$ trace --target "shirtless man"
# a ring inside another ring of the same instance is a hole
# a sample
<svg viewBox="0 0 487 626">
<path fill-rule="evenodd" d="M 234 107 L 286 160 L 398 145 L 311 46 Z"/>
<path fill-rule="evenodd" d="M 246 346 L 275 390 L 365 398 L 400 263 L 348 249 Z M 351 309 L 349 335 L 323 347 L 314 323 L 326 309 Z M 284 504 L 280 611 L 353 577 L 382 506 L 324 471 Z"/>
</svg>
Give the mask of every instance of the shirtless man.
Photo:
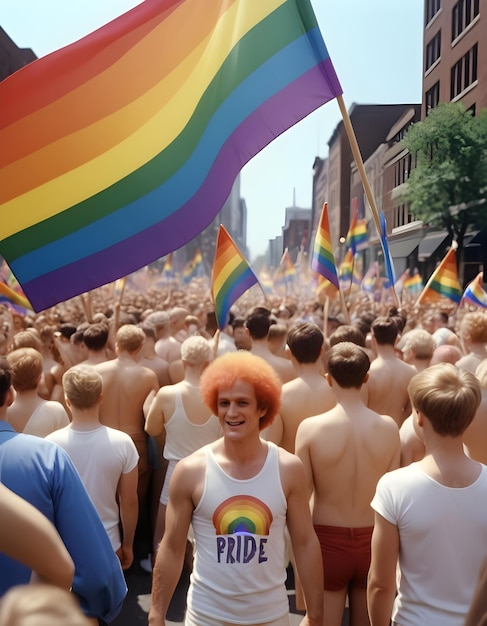
<svg viewBox="0 0 487 626">
<path fill-rule="evenodd" d="M 373 322 L 371 328 L 374 347 L 378 357 L 371 363 L 368 384 L 368 407 L 375 412 L 391 416 L 396 422 L 399 428 L 411 412 L 411 408 L 407 388 L 409 382 L 416 371 L 413 367 L 400 360 L 395 353 L 395 345 L 398 334 L 398 329 L 394 319 L 385 317 L 378 317 Z"/>
<path fill-rule="evenodd" d="M 219 437 L 221 432 L 219 421 L 202 401 L 199 386 L 201 375 L 213 358 L 213 349 L 209 341 L 199 336 L 193 336 L 184 341 L 181 347 L 184 372 L 184 380 L 176 384 L 167 386 L 159 390 L 150 407 L 145 427 L 147 433 L 156 439 L 165 458 L 169 462 L 160 499 L 153 541 L 153 554 L 155 558 L 159 544 L 164 533 L 166 508 L 168 501 L 169 484 L 172 473 L 178 461 L 204 445 L 213 441 Z"/>
<path fill-rule="evenodd" d="M 295 439 L 298 426 L 305 418 L 326 412 L 335 406 L 336 400 L 332 390 L 323 374 L 322 357 L 323 353 L 324 337 L 322 332 L 316 324 L 306 322 L 291 327 L 288 334 L 287 343 L 287 351 L 298 377 L 283 385 L 282 392 L 281 408 L 273 423 L 265 432 L 265 437 L 293 453 L 295 449 Z"/>
<path fill-rule="evenodd" d="M 7 420 L 17 432 L 43 437 L 69 424 L 69 417 L 63 405 L 56 401 L 45 400 L 39 396 L 38 391 L 43 372 L 43 363 L 42 354 L 33 348 L 25 347 L 10 352 L 7 356 L 7 360 L 12 369 L 12 383 L 16 393 L 14 401 L 7 409 Z"/>
<path fill-rule="evenodd" d="M 370 504 L 379 478 L 386 472 L 399 466 L 400 448 L 398 429 L 392 418 L 380 415 L 366 407 L 360 396 L 360 387 L 367 378 L 370 362 L 364 350 L 354 344 L 343 342 L 330 349 L 327 378 L 335 393 L 338 405 L 326 413 L 306 419 L 299 426 L 296 439 L 296 453 L 303 463 L 312 501 L 312 518 L 321 546 L 325 573 L 324 590 L 324 626 L 341 626 L 347 593 L 349 597 L 351 626 L 368 626 L 366 598 L 366 582 L 370 561 L 370 546 L 374 517 Z"/>
<path fill-rule="evenodd" d="M 287 359 L 274 355 L 270 350 L 268 346 L 268 332 L 271 325 L 270 311 L 262 307 L 257 307 L 247 316 L 246 325 L 250 335 L 252 344 L 250 351 L 263 359 L 272 366 L 279 376 L 283 384 L 297 377 L 296 372 L 291 362 Z"/>
<path fill-rule="evenodd" d="M 145 335 L 145 340 L 138 357 L 139 364 L 151 370 L 156 374 L 160 388 L 171 383 L 169 375 L 169 363 L 157 355 L 155 351 L 156 335 L 154 327 L 146 322 L 139 324 Z"/>
<path fill-rule="evenodd" d="M 218 358 L 204 371 L 200 385 L 202 396 L 211 413 L 218 415 L 224 437 L 181 460 L 176 466 L 170 484 L 165 533 L 158 551 L 154 571 L 149 626 L 164 626 L 167 608 L 179 578 L 183 563 L 188 530 L 191 522 L 195 533 L 196 556 L 188 594 L 185 624 L 236 624 L 284 626 L 289 623 L 289 604 L 285 587 L 286 565 L 284 558 L 285 529 L 286 524 L 292 541 L 298 571 L 303 585 L 307 611 L 302 623 L 307 626 L 322 626 L 322 567 L 317 539 L 313 530 L 307 500 L 302 464 L 295 456 L 261 438 L 260 431 L 273 419 L 279 408 L 280 382 L 274 370 L 264 361 L 248 352 L 234 352 Z"/>
<path fill-rule="evenodd" d="M 103 323 L 95 323 L 88 326 L 83 333 L 83 342 L 86 348 L 87 353 L 87 357 L 83 362 L 83 364 L 93 366 L 106 361 L 109 357 L 107 353 L 107 346 L 109 334 L 109 328 L 107 324 Z"/>
<path fill-rule="evenodd" d="M 171 334 L 170 318 L 168 313 L 163 311 L 155 311 L 147 316 L 144 321 L 154 328 L 156 335 L 155 352 L 160 358 L 169 363 L 180 359 L 181 353 L 181 345 Z"/>
<path fill-rule="evenodd" d="M 94 367 L 101 374 L 103 382 L 103 401 L 100 407 L 100 422 L 107 426 L 118 429 L 130 435 L 135 444 L 139 455 L 138 475 L 139 518 L 144 525 L 148 514 L 147 507 L 147 497 L 151 471 L 148 455 L 147 436 L 144 430 L 145 422 L 143 410 L 144 402 L 151 391 L 157 392 L 159 388 L 157 378 L 154 372 L 138 364 L 136 359 L 146 337 L 142 330 L 134 325 L 127 324 L 120 327 L 116 334 L 116 358 Z"/>
<path fill-rule="evenodd" d="M 417 372 L 421 371 L 429 366 L 436 346 L 435 342 L 430 333 L 423 329 L 418 328 L 409 331 L 402 335 L 397 344 L 397 348 L 402 352 L 404 362 L 412 366 Z"/>
<path fill-rule="evenodd" d="M 464 355 L 455 364 L 458 369 L 469 371 L 475 374 L 477 368 L 480 364 L 487 356 L 486 346 L 487 344 L 487 313 L 478 311 L 476 312 L 470 312 L 465 314 L 460 323 L 460 330 L 459 332 L 464 351 Z"/>
</svg>

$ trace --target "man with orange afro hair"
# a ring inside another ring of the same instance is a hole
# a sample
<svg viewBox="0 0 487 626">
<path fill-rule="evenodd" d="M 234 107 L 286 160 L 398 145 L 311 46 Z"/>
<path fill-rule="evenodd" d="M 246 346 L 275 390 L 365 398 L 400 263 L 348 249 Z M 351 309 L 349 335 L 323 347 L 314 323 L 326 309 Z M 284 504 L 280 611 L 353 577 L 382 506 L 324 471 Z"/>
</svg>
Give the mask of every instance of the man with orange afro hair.
<svg viewBox="0 0 487 626">
<path fill-rule="evenodd" d="M 248 352 L 236 352 L 223 355 L 210 364 L 201 377 L 200 388 L 203 400 L 219 418 L 223 437 L 181 460 L 175 468 L 170 482 L 165 534 L 159 548 L 153 573 L 152 596 L 149 626 L 163 626 L 168 605 L 179 578 L 183 563 L 188 530 L 191 523 L 195 538 L 195 560 L 187 599 L 186 626 L 206 624 L 221 626 L 225 623 L 278 626 L 289 626 L 289 607 L 286 590 L 285 527 L 289 529 L 296 565 L 303 588 L 307 611 L 302 623 L 311 626 L 322 626 L 323 573 L 318 541 L 312 525 L 302 464 L 294 455 L 261 438 L 260 431 L 272 422 L 280 407 L 280 382 L 272 367 L 259 357 Z"/>
</svg>

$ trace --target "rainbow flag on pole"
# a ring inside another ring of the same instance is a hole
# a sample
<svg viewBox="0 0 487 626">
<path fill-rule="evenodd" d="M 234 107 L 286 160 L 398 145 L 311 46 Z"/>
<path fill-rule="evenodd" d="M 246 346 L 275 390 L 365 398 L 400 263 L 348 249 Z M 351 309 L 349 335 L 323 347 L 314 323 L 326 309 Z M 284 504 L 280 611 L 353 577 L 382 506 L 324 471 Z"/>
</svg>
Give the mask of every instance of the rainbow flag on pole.
<svg viewBox="0 0 487 626">
<path fill-rule="evenodd" d="M 230 308 L 242 294 L 255 284 L 258 284 L 258 280 L 250 266 L 225 228 L 220 224 L 217 240 L 212 275 L 212 291 L 218 327 L 221 331 L 228 323 Z"/>
<path fill-rule="evenodd" d="M 0 249 L 36 310 L 40 310 L 129 274 L 187 243 L 206 227 L 222 207 L 241 168 L 269 142 L 342 91 L 309 0 L 148 0 L 73 44 L 29 64 L 0 83 L 0 203 L 2 218 Z"/>
<path fill-rule="evenodd" d="M 463 294 L 462 298 L 462 302 L 466 301 L 468 304 L 472 304 L 478 307 L 483 309 L 487 309 L 487 292 L 484 290 L 482 285 L 483 281 L 483 272 L 479 272 L 475 279 L 468 284 Z"/>
<path fill-rule="evenodd" d="M 423 304 L 429 302 L 436 302 L 443 297 L 447 298 L 458 304 L 461 300 L 462 296 L 462 290 L 458 278 L 455 248 L 451 248 L 431 276 L 417 300 L 417 304 Z"/>
<path fill-rule="evenodd" d="M 353 198 L 354 203 L 352 219 L 350 225 L 346 238 L 345 245 L 346 247 L 351 249 L 354 257 L 357 252 L 358 245 L 365 243 L 368 239 L 366 219 L 358 219 L 357 204 L 357 199 Z"/>
<path fill-rule="evenodd" d="M 325 202 L 323 206 L 318 229 L 316 234 L 311 264 L 311 269 L 326 279 L 332 285 L 331 289 L 327 284 L 327 293 L 333 292 L 333 286 L 335 290 L 334 296 L 339 292 L 339 285 L 337 271 L 331 241 L 327 203 Z"/>
</svg>

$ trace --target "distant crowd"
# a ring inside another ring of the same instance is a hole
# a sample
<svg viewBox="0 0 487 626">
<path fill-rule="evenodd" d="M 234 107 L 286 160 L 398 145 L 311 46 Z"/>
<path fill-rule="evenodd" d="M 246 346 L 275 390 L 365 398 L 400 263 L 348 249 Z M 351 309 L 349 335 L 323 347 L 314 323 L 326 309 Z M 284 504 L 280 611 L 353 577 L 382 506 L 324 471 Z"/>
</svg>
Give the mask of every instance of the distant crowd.
<svg viewBox="0 0 487 626">
<path fill-rule="evenodd" d="M 298 609 L 306 626 L 340 626 L 347 606 L 351 626 L 487 626 L 487 310 L 455 306 L 446 299 L 420 307 L 391 300 L 371 301 L 366 294 L 353 294 L 343 310 L 339 300 L 264 295 L 257 287 L 248 291 L 232 306 L 227 327 L 219 329 L 206 282 L 195 279 L 183 290 L 174 285 L 140 292 L 128 288 L 118 297 L 104 287 L 36 314 L 0 308 L 0 625 L 104 624 L 122 614 L 127 588 L 123 571 L 140 566 L 152 574 L 152 600 L 148 624 L 161 626 L 182 569 L 191 575 L 185 624 L 197 626 L 236 624 L 280 626 L 290 623 L 285 571 L 293 569 Z"/>
</svg>

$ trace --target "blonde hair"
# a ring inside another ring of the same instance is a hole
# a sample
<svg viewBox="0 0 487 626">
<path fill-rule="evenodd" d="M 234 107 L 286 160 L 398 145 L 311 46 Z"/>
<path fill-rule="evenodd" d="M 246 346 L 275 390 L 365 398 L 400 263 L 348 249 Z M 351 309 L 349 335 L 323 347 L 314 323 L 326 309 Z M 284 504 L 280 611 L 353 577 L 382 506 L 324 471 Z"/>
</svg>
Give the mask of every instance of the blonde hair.
<svg viewBox="0 0 487 626">
<path fill-rule="evenodd" d="M 476 377 L 470 372 L 458 370 L 454 365 L 447 363 L 442 363 L 430 367 L 415 375 L 409 383 L 408 390 L 412 406 L 423 414 L 430 422 L 435 432 L 440 435 L 455 437 L 462 435 L 474 418 L 481 401 L 481 386 Z"/>
<path fill-rule="evenodd" d="M 204 338 L 200 336 L 191 336 L 185 340 L 181 345 L 181 359 L 185 362 L 192 366 L 198 366 L 212 361 L 213 355 L 213 351 L 209 342 Z"/>
<path fill-rule="evenodd" d="M 63 374 L 62 383 L 65 395 L 73 407 L 81 410 L 91 408 L 97 403 L 102 391 L 102 377 L 92 366 L 80 364 L 72 367 Z"/>
<path fill-rule="evenodd" d="M 409 349 L 414 353 L 414 357 L 418 359 L 430 361 L 432 357 L 436 347 L 435 341 L 430 333 L 423 329 L 411 329 L 402 336 L 397 345 L 398 349 L 402 351 Z"/>
<path fill-rule="evenodd" d="M 142 329 L 132 324 L 125 324 L 119 328 L 116 334 L 116 343 L 119 349 L 127 352 L 131 354 L 135 353 L 141 348 L 145 341 L 145 334 Z"/>
<path fill-rule="evenodd" d="M 477 312 L 469 312 L 465 314 L 460 324 L 460 330 L 461 334 L 465 334 L 470 341 L 474 343 L 487 343 L 487 315 L 484 313 L 479 311 Z"/>
<path fill-rule="evenodd" d="M 6 358 L 12 369 L 12 384 L 17 391 L 26 391 L 36 389 L 43 371 L 43 359 L 41 353 L 36 349 L 29 347 L 24 347 L 11 351 Z"/>
<path fill-rule="evenodd" d="M 40 584 L 19 585 L 11 589 L 5 594 L 0 602 L 0 624 L 7 626 L 89 626 L 92 622 L 83 613 L 74 595 L 53 585 Z"/>
</svg>

